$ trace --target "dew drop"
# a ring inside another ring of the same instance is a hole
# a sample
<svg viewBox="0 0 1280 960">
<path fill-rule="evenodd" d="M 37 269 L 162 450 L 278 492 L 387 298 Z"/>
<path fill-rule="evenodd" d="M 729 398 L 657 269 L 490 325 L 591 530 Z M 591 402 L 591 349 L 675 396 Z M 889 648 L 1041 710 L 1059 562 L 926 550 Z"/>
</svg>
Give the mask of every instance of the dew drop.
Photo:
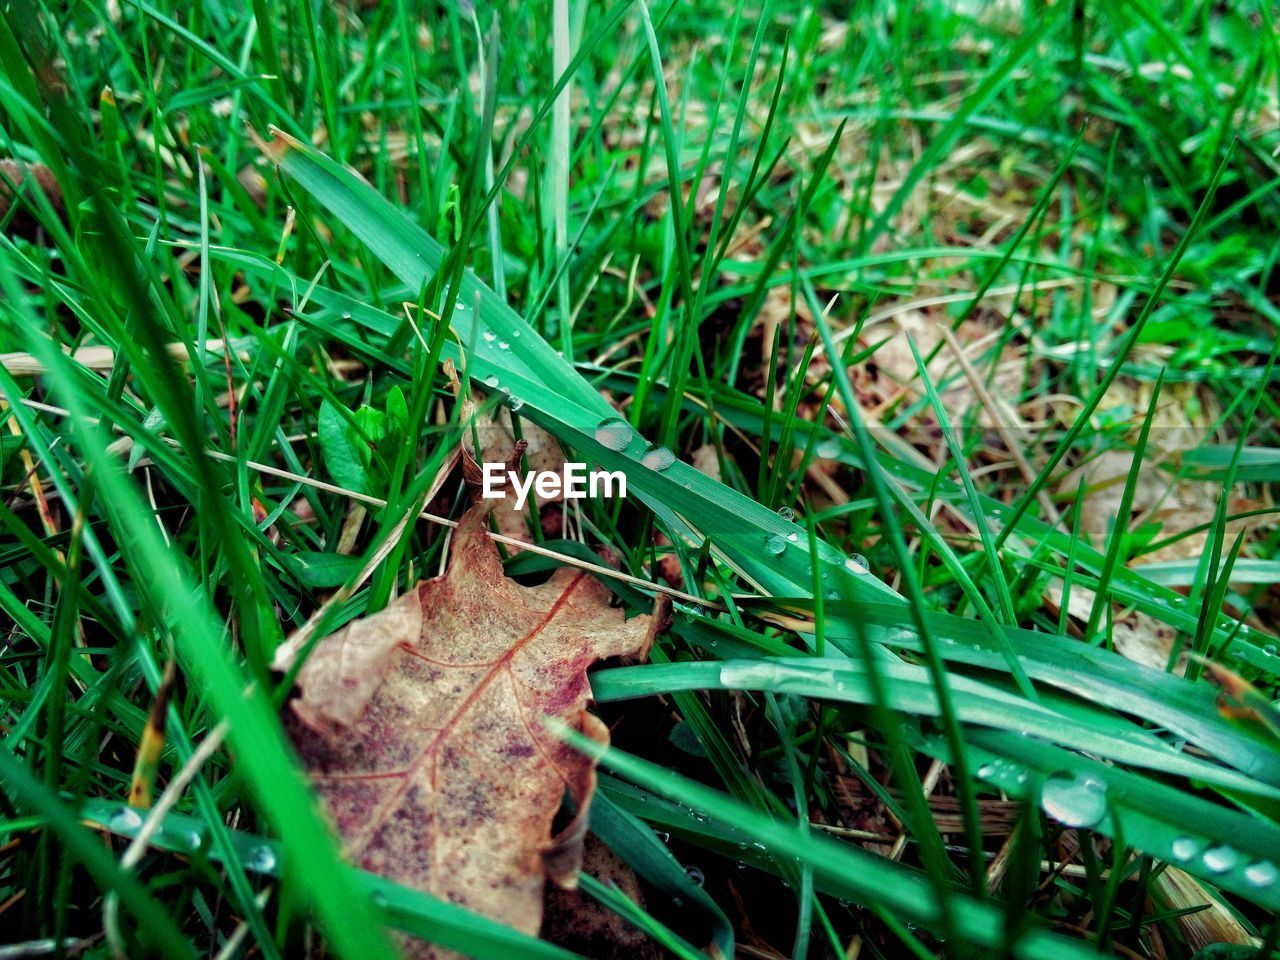
<svg viewBox="0 0 1280 960">
<path fill-rule="evenodd" d="M 492 388 L 497 388 L 499 385 L 499 380 L 497 376 L 492 374 L 486 377 L 485 377 L 483 382 L 488 386 Z"/>
<path fill-rule="evenodd" d="M 111 830 L 117 832 L 126 832 L 136 830 L 142 825 L 142 817 L 136 810 L 128 806 L 121 806 L 111 817 L 108 825 Z"/>
<path fill-rule="evenodd" d="M 845 561 L 845 567 L 851 572 L 858 575 L 864 575 L 869 573 L 869 566 L 865 557 L 859 554 L 851 554 Z"/>
<path fill-rule="evenodd" d="M 482 334 L 482 338 L 485 342 L 492 343 L 497 340 L 497 334 L 490 330 L 485 330 Z"/>
<path fill-rule="evenodd" d="M 979 778 L 984 779 L 992 777 L 997 771 L 995 764 L 989 763 L 983 765 L 978 769 L 977 774 Z"/>
<path fill-rule="evenodd" d="M 675 461 L 675 455 L 667 447 L 656 445 L 650 445 L 642 457 L 642 466 L 657 471 L 663 471 L 670 467 Z"/>
<path fill-rule="evenodd" d="M 1041 804 L 1045 812 L 1055 820 L 1069 827 L 1092 827 L 1102 819 L 1107 809 L 1106 785 L 1090 775 L 1064 773 L 1054 775 L 1047 779 L 1042 790 Z"/>
<path fill-rule="evenodd" d="M 1232 869 L 1238 861 L 1239 855 L 1233 848 L 1223 845 L 1219 845 L 1206 850 L 1203 856 L 1203 864 L 1210 871 L 1216 873 L 1224 873 Z"/>
<path fill-rule="evenodd" d="M 513 395 L 508 397 L 507 404 L 508 409 L 512 412 L 517 412 L 524 407 L 525 401 L 521 398 Z"/>
<path fill-rule="evenodd" d="M 838 440 L 832 438 L 828 438 L 818 442 L 815 448 L 817 455 L 824 459 L 835 459 L 839 457 L 841 450 L 841 446 Z"/>
<path fill-rule="evenodd" d="M 779 556 L 786 550 L 787 542 L 780 534 L 770 534 L 765 539 L 765 548 L 766 552 L 773 556 Z"/>
<path fill-rule="evenodd" d="M 344 321 L 348 321 L 352 320 L 352 315 L 349 311 L 342 313 L 341 318 Z"/>
<path fill-rule="evenodd" d="M 463 301 L 459 300 L 455 302 L 455 309 L 458 311 L 464 311 L 467 309 L 466 305 Z"/>
<path fill-rule="evenodd" d="M 1194 858 L 1199 849 L 1199 844 L 1195 839 L 1189 836 L 1180 836 L 1174 840 L 1171 846 L 1171 852 L 1174 859 L 1184 863 Z"/>
<path fill-rule="evenodd" d="M 606 448 L 615 451 L 625 450 L 630 444 L 633 436 L 633 432 L 629 423 L 620 417 L 611 417 L 600 422 L 596 428 L 594 434 L 596 441 Z"/>
<path fill-rule="evenodd" d="M 1255 861 L 1245 868 L 1244 875 L 1247 882 L 1256 887 L 1269 887 L 1275 884 L 1279 875 L 1276 864 L 1270 861 Z"/>
<path fill-rule="evenodd" d="M 788 507 L 785 506 L 778 508 L 777 513 L 779 517 L 788 522 L 793 521 L 795 517 L 794 512 Z"/>
<path fill-rule="evenodd" d="M 687 866 L 685 871 L 691 881 L 699 887 L 704 886 L 705 880 L 705 875 L 697 866 Z"/>
<path fill-rule="evenodd" d="M 788 542 L 793 543 L 798 542 L 799 537 L 797 533 L 793 532 L 787 535 Z"/>
<path fill-rule="evenodd" d="M 506 351 L 510 349 L 510 344 L 504 340 L 500 340 L 497 344 L 498 349 L 501 351 Z"/>
<path fill-rule="evenodd" d="M 263 844 L 254 847 L 250 850 L 245 860 L 245 867 L 256 872 L 269 873 L 275 870 L 277 863 L 277 858 L 275 852 L 270 846 Z"/>
<path fill-rule="evenodd" d="M 385 893 L 380 890 L 375 890 L 371 896 L 371 900 L 375 906 L 384 907 L 388 904 L 388 899 Z"/>
<path fill-rule="evenodd" d="M 828 600 L 840 600 L 840 595 L 838 591 L 834 589 L 830 589 L 825 592 L 824 597 Z"/>
</svg>

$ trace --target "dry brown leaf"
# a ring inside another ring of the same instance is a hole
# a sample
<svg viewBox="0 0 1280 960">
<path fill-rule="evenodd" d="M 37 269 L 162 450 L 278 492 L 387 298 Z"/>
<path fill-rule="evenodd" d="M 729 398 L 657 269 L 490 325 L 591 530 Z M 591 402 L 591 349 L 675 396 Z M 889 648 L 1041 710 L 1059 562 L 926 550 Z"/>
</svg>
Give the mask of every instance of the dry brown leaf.
<svg viewBox="0 0 1280 960">
<path fill-rule="evenodd" d="M 521 439 L 517 442 L 511 411 L 500 404 L 487 416 L 480 416 L 477 400 L 466 396 L 451 360 L 446 360 L 444 366 L 454 395 L 460 404 L 462 422 L 467 425 L 462 434 L 463 469 L 468 483 L 475 490 L 482 485 L 482 463 L 506 463 L 508 470 L 518 469 L 522 460 L 530 471 L 560 473 L 565 463 L 562 449 L 554 437 L 530 421 L 521 421 Z M 494 502 L 490 512 L 496 530 L 508 538 L 530 541 L 526 511 L 544 507 L 563 498 L 560 492 L 551 497 L 542 497 L 534 488 L 530 490 L 529 501 L 524 510 L 517 510 L 509 497 Z M 546 530 L 547 517 L 543 517 L 545 531 L 559 536 L 559 529 Z M 519 552 L 520 548 L 508 545 L 511 552 Z M 484 394 L 477 394 L 477 399 L 483 404 Z"/>
<path fill-rule="evenodd" d="M 647 650 L 651 617 L 624 618 L 623 611 L 610 607 L 608 590 L 583 572 L 564 568 L 543 584 L 527 588 L 505 577 L 497 552 L 485 533 L 485 504 L 466 514 L 455 531 L 447 573 L 414 588 L 379 614 L 355 622 L 319 643 L 297 675 L 302 694 L 290 704 L 290 729 L 353 863 L 536 935 L 542 919 L 544 879 L 570 887 L 576 882 L 587 810 L 594 787 L 594 764 L 543 728 L 541 718 L 552 717 L 605 742 L 608 728 L 585 710 L 590 691 L 586 671 L 597 660 Z M 574 822 L 553 840 L 552 823 L 567 788 L 578 811 Z M 447 957 L 445 951 L 411 940 L 406 949 L 411 957 Z"/>
<path fill-rule="evenodd" d="M 1112 641 L 1116 650 L 1127 658 L 1160 671 L 1166 671 L 1177 633 L 1175 628 L 1143 612 L 1135 610 L 1112 623 Z"/>
<path fill-rule="evenodd" d="M 479 450 L 472 450 L 473 439 L 469 430 L 464 432 L 463 447 L 468 456 L 478 463 L 508 461 L 517 443 L 509 409 L 500 406 L 488 417 L 477 416 L 473 405 L 463 414 L 473 418 Z M 521 433 L 524 444 L 522 459 L 530 472 L 562 473 L 565 462 L 562 449 L 554 437 L 530 421 L 521 420 Z M 553 497 L 543 497 L 532 487 L 524 510 L 517 510 L 511 497 L 497 501 L 491 512 L 497 531 L 512 539 L 529 540 L 529 518 L 536 504 L 540 511 L 563 498 L 559 491 Z M 521 549 L 508 544 L 509 551 L 516 554 Z M 543 514 L 543 521 L 550 516 Z M 556 529 L 552 535 L 560 535 Z"/>
<path fill-rule="evenodd" d="M 464 415 L 475 417 L 475 428 L 480 450 L 473 450 L 470 430 L 463 435 L 464 448 L 479 462 L 498 462 L 506 460 L 514 447 L 516 441 L 509 408 L 498 406 L 490 417 L 477 417 L 472 403 Z M 527 445 L 524 456 L 531 470 L 536 471 L 560 472 L 565 462 L 562 449 L 554 437 L 531 421 L 521 419 L 521 435 Z M 531 491 L 531 499 L 536 497 L 539 503 L 551 502 L 561 497 L 544 498 Z"/>
<path fill-rule="evenodd" d="M 0 220 L 8 216 L 18 194 L 33 189 L 42 191 L 56 214 L 61 218 L 64 213 L 64 202 L 60 186 L 49 167 L 38 163 L 29 164 L 10 159 L 1 159 L 0 164 Z M 37 234 L 40 226 L 39 221 L 29 208 L 20 206 L 9 221 L 7 230 L 14 235 L 33 239 Z"/>
<path fill-rule="evenodd" d="M 1201 950 L 1211 945 L 1220 943 L 1246 945 L 1257 945 L 1258 941 L 1252 937 L 1236 917 L 1230 912 L 1198 881 L 1180 869 L 1171 866 L 1160 872 L 1155 884 L 1157 898 L 1170 911 L 1195 910 L 1189 914 L 1177 917 L 1176 922 L 1192 950 Z"/>
<path fill-rule="evenodd" d="M 1129 659 L 1161 671 L 1166 670 L 1176 635 L 1174 628 L 1150 615 L 1138 610 L 1128 609 L 1113 605 L 1112 641 L 1117 652 Z M 1072 588 L 1068 603 L 1068 613 L 1080 625 L 1088 624 L 1096 597 L 1095 592 L 1076 584 Z M 1046 587 L 1044 594 L 1055 616 L 1061 607 L 1063 590 L 1061 584 L 1054 582 Z"/>
<path fill-rule="evenodd" d="M 690 458 L 690 462 L 693 467 L 718 482 L 722 481 L 720 462 L 716 447 L 710 444 L 704 444 L 693 451 Z"/>
<path fill-rule="evenodd" d="M 660 953 L 653 941 L 641 931 L 595 899 L 578 890 L 564 890 L 548 884 L 544 902 L 543 939 L 595 960 L 656 960 Z M 640 905 L 645 902 L 636 874 L 599 839 L 588 836 L 581 870 Z"/>
</svg>

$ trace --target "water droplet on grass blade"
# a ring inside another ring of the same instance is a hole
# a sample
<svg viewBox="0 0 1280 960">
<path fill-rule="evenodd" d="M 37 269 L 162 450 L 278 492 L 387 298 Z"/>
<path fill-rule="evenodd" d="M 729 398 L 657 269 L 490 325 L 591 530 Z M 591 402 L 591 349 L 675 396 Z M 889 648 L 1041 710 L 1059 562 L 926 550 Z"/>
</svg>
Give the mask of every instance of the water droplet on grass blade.
<svg viewBox="0 0 1280 960">
<path fill-rule="evenodd" d="M 111 830 L 117 832 L 128 832 L 136 830 L 140 827 L 143 821 L 141 816 L 134 808 L 127 806 L 121 806 L 110 818 L 108 825 Z"/>
<path fill-rule="evenodd" d="M 685 871 L 691 881 L 700 888 L 705 885 L 705 876 L 700 868 L 691 865 L 687 867 Z"/>
<path fill-rule="evenodd" d="M 765 539 L 765 548 L 766 552 L 773 556 L 779 556 L 786 550 L 787 542 L 781 535 L 775 534 L 770 534 Z"/>
<path fill-rule="evenodd" d="M 1063 773 L 1054 775 L 1047 779 L 1042 790 L 1041 804 L 1045 812 L 1056 821 L 1068 827 L 1092 827 L 1102 820 L 1107 810 L 1107 800 L 1105 784 L 1095 777 L 1084 774 Z"/>
<path fill-rule="evenodd" d="M 778 508 L 777 513 L 782 519 L 789 522 L 793 521 L 795 516 L 793 511 L 788 507 L 785 506 Z"/>
<path fill-rule="evenodd" d="M 1257 861 L 1247 866 L 1244 872 L 1244 876 L 1247 882 L 1256 887 L 1269 887 L 1275 884 L 1280 875 L 1275 864 L 1270 861 Z"/>
<path fill-rule="evenodd" d="M 1174 859 L 1184 863 L 1189 861 L 1195 857 L 1199 850 L 1200 845 L 1195 839 L 1189 836 L 1182 836 L 1175 839 L 1171 846 L 1171 852 Z"/>
<path fill-rule="evenodd" d="M 818 456 L 825 459 L 835 459 L 839 457 L 841 450 L 841 446 L 838 440 L 831 438 L 827 438 L 818 442 L 815 447 L 815 451 Z"/>
<path fill-rule="evenodd" d="M 1204 867 L 1215 873 L 1224 873 L 1235 867 L 1239 859 L 1239 854 L 1233 848 L 1223 845 L 1219 845 L 1204 851 L 1203 860 Z"/>
<path fill-rule="evenodd" d="M 859 554 L 851 554 L 846 560 L 844 566 L 851 572 L 855 574 L 862 575 L 869 573 L 869 566 L 866 558 Z"/>
<path fill-rule="evenodd" d="M 263 844 L 252 847 L 245 859 L 245 867 L 256 872 L 269 873 L 275 870 L 277 863 L 277 858 L 275 852 L 270 846 Z"/>
<path fill-rule="evenodd" d="M 485 330 L 482 334 L 482 339 L 486 342 L 491 343 L 497 340 L 497 334 L 490 330 Z"/>
<path fill-rule="evenodd" d="M 675 461 L 675 455 L 667 447 L 656 445 L 650 445 L 642 457 L 642 465 L 656 471 L 663 471 L 670 467 Z"/>
<path fill-rule="evenodd" d="M 603 446 L 614 451 L 621 451 L 626 449 L 630 444 L 634 434 L 629 423 L 620 417 L 611 417 L 600 422 L 596 428 L 594 434 L 595 439 Z"/>
</svg>

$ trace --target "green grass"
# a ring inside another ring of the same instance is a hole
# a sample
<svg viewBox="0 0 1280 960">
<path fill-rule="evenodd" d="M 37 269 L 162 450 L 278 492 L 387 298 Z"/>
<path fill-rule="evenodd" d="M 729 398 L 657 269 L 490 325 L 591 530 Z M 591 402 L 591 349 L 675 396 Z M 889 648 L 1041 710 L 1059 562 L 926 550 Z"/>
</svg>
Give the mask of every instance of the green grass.
<svg viewBox="0 0 1280 960">
<path fill-rule="evenodd" d="M 456 471 L 435 485 L 462 432 L 444 364 L 579 457 L 628 473 L 627 502 L 589 502 L 562 537 L 554 506 L 533 531 L 565 563 L 608 550 L 632 580 L 609 579 L 624 606 L 644 612 L 661 589 L 682 596 L 647 665 L 606 665 L 592 676 L 597 709 L 612 726 L 591 827 L 640 877 L 644 903 L 584 877 L 587 898 L 626 917 L 674 956 L 827 956 L 1190 957 L 1275 955 L 1280 932 L 1279 528 L 1274 523 L 1280 452 L 1275 374 L 1280 210 L 1280 17 L 1265 3 L 845 4 L 470 4 L 138 3 L 58 5 L 10 0 L 0 21 L 0 161 L 0 260 L 0 620 L 0 954 L 303 956 L 319 937 L 346 959 L 394 955 L 395 929 L 483 958 L 573 954 L 344 865 L 277 718 L 291 679 L 270 671 L 275 648 L 304 627 L 315 638 L 378 608 L 442 562 L 444 528 L 417 515 L 459 516 L 468 499 Z M 155 793 L 179 780 L 154 818 L 124 803 L 168 663 L 176 666 Z M 621 415 L 635 432 L 622 450 L 596 440 L 600 423 Z M 527 552 L 507 562 L 510 575 L 539 576 L 559 560 Z M 22 164 L 46 166 L 61 195 L 38 191 Z M 671 467 L 652 469 L 652 444 L 676 454 Z"/>
</svg>

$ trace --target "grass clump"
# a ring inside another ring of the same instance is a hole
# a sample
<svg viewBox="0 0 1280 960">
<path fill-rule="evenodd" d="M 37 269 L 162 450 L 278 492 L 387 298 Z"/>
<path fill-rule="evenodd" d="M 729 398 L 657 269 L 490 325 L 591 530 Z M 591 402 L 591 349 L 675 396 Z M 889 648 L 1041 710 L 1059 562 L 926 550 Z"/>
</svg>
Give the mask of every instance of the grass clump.
<svg viewBox="0 0 1280 960">
<path fill-rule="evenodd" d="M 587 874 L 572 913 L 621 916 L 667 953 L 757 956 L 1272 956 L 1280 933 L 1280 724 L 1277 720 L 1276 329 L 1280 40 L 1270 4 L 973 4 L 958 0 L 861 8 L 805 4 L 511 5 L 152 3 L 55 5 L 11 0 L 0 23 L 0 334 L 2 367 L 0 915 L 10 955 L 302 956 L 321 939 L 339 957 L 394 956 L 397 930 L 479 957 L 593 952 L 567 934 L 538 939 L 345 865 L 277 719 L 293 678 L 270 669 L 286 637 L 323 636 L 437 572 L 466 493 L 452 458 L 463 433 L 457 391 L 509 413 L 515 438 L 543 430 L 568 454 L 627 474 L 629 499 L 543 506 L 528 517 L 533 550 L 507 561 L 513 577 L 611 556 L 620 603 L 640 612 L 668 593 L 676 614 L 645 665 L 611 665 L 592 676 L 597 707 L 613 729 L 590 825 L 634 875 L 629 888 Z"/>
</svg>

